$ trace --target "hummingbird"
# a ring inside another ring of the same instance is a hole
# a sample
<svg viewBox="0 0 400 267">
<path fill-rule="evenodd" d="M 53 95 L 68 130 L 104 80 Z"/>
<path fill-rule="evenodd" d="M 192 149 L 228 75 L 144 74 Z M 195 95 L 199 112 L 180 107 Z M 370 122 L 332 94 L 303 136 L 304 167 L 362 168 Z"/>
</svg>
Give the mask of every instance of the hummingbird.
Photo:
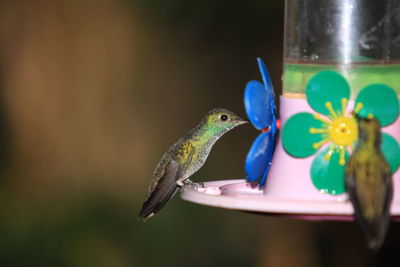
<svg viewBox="0 0 400 267">
<path fill-rule="evenodd" d="M 204 185 L 191 182 L 188 178 L 201 168 L 206 160 L 212 147 L 220 137 L 230 130 L 237 126 L 248 122 L 227 109 L 219 108 L 215 108 L 208 112 L 202 121 L 194 128 L 187 133 L 168 149 L 159 162 L 154 172 L 148 191 L 146 199 L 139 213 L 139 219 L 145 221 L 155 214 L 184 186 L 191 186 L 195 188 L 201 187 Z"/>
<path fill-rule="evenodd" d="M 381 133 L 379 121 L 373 118 L 363 118 L 355 114 L 355 117 L 358 123 L 358 131 L 359 139 L 355 149 L 349 160 L 345 170 L 345 186 L 354 209 L 355 219 L 366 235 L 369 249 L 376 251 L 382 246 L 389 227 L 390 219 L 390 209 L 393 193 L 392 176 L 390 167 L 380 148 L 381 144 Z"/>
</svg>

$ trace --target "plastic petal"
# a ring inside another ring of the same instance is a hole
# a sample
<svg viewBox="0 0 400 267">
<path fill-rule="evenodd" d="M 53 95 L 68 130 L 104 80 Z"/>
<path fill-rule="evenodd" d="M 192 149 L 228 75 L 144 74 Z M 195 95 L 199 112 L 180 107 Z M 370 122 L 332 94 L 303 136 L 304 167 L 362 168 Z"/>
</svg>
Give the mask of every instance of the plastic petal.
<svg viewBox="0 0 400 267">
<path fill-rule="evenodd" d="M 371 114 L 381 122 L 381 126 L 386 126 L 390 124 L 395 121 L 399 114 L 399 101 L 395 92 L 393 89 L 383 84 L 372 84 L 362 89 L 356 99 L 355 109 L 358 103 L 362 103 L 363 108 L 358 112 L 359 116 L 363 117 L 367 117 Z"/>
<path fill-rule="evenodd" d="M 307 157 L 315 153 L 320 147 L 314 147 L 313 145 L 320 142 L 324 140 L 323 134 L 311 134 L 310 131 L 311 128 L 320 129 L 325 128 L 329 125 L 327 125 L 321 121 L 314 118 L 313 114 L 309 113 L 298 113 L 290 117 L 283 126 L 282 135 L 283 147 L 289 154 L 295 157 Z"/>
<path fill-rule="evenodd" d="M 332 105 L 332 107 L 335 112 L 340 114 L 342 110 L 342 99 L 344 98 L 348 100 L 350 96 L 350 89 L 349 85 L 342 75 L 334 71 L 321 71 L 311 78 L 307 85 L 306 90 L 306 94 L 307 100 L 310 106 L 316 111 L 322 114 L 326 115 L 330 115 L 333 113 L 326 106 L 329 101 Z"/>
<path fill-rule="evenodd" d="M 264 86 L 261 82 L 257 81 L 250 81 L 246 86 L 245 90 L 244 101 L 246 112 L 248 117 L 253 125 L 259 130 L 263 129 L 272 124 L 273 118 L 273 114 L 271 108 L 270 110 L 270 105 L 271 97 L 266 90 Z"/>
<path fill-rule="evenodd" d="M 329 159 L 326 159 L 325 156 L 329 151 L 329 147 L 317 154 L 317 155 L 314 159 L 311 168 L 311 178 L 314 185 L 321 193 L 328 193 L 333 195 L 337 195 L 345 192 L 345 185 L 344 181 L 345 171 L 345 165 L 339 165 L 340 153 L 338 150 L 335 150 Z M 348 161 L 349 155 L 346 150 L 345 155 L 346 162 Z"/>
<path fill-rule="evenodd" d="M 274 89 L 271 78 L 267 69 L 262 59 L 261 58 L 257 58 L 258 63 L 259 67 L 263 82 L 268 93 L 270 98 L 270 107 L 272 110 L 273 115 L 275 116 L 276 112 L 275 94 Z"/>
<path fill-rule="evenodd" d="M 275 145 L 275 138 L 271 132 L 262 132 L 256 139 L 253 143 L 248 153 L 245 164 L 245 171 L 247 175 L 247 179 L 250 181 L 257 181 L 264 174 L 266 169 L 270 164 L 272 160 L 272 157 Z"/>
<path fill-rule="evenodd" d="M 381 149 L 384 155 L 390 166 L 391 170 L 392 173 L 397 172 L 395 171 L 399 168 L 400 162 L 400 148 L 399 144 L 396 140 L 395 138 L 388 134 L 384 133 L 382 133 L 382 138 Z"/>
<path fill-rule="evenodd" d="M 271 166 L 271 162 L 270 161 L 268 165 L 267 165 L 263 175 L 260 181 L 259 180 L 259 185 L 260 187 L 264 186 L 266 181 L 268 177 L 269 170 Z M 272 154 L 271 159 L 273 156 Z"/>
</svg>

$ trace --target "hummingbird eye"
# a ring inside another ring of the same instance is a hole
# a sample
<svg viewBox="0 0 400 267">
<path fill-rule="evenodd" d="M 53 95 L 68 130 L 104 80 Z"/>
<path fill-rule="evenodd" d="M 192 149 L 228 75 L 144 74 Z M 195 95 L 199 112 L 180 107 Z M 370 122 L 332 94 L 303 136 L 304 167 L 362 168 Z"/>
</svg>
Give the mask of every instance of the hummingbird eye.
<svg viewBox="0 0 400 267">
<path fill-rule="evenodd" d="M 224 114 L 220 116 L 220 118 L 222 121 L 226 121 L 228 118 L 228 116 Z"/>
</svg>

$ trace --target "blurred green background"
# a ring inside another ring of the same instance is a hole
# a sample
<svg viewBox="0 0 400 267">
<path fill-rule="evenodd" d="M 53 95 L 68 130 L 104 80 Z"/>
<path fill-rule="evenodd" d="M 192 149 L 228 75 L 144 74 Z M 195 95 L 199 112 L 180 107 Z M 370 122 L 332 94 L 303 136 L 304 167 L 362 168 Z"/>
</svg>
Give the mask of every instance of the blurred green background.
<svg viewBox="0 0 400 267">
<path fill-rule="evenodd" d="M 277 89 L 282 88 L 280 83 L 283 35 L 283 0 L 218 1 L 150 0 L 48 0 L 36 1 L 0 1 L 0 266 L 379 266 L 399 263 L 400 234 L 398 226 L 393 223 L 387 245 L 380 253 L 373 255 L 366 250 L 362 234 L 354 223 L 324 222 L 307 222 L 269 216 L 263 216 L 200 206 L 175 198 L 154 218 L 145 224 L 137 221 L 136 216 L 145 196 L 149 180 L 158 161 L 167 148 L 187 131 L 197 124 L 207 111 L 218 106 L 230 109 L 244 116 L 242 99 L 244 86 L 250 79 L 260 79 L 255 57 L 261 56 L 268 66 Z M 248 148 L 258 133 L 250 127 L 238 127 L 216 144 L 206 164 L 193 178 L 198 181 L 244 177 L 243 164 Z"/>
</svg>

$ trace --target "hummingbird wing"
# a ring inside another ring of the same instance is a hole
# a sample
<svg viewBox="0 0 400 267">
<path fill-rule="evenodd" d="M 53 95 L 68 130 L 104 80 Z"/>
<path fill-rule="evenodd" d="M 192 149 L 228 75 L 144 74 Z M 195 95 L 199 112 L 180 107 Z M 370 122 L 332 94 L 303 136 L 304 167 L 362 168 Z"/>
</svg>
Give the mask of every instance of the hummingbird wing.
<svg viewBox="0 0 400 267">
<path fill-rule="evenodd" d="M 141 209 L 139 214 L 139 218 L 145 221 L 155 214 L 163 207 L 179 188 L 176 182 L 179 177 L 179 173 L 180 165 L 174 160 L 170 160 L 167 164 L 159 179 L 152 185 L 153 189 L 149 192 L 148 196 Z"/>
</svg>

